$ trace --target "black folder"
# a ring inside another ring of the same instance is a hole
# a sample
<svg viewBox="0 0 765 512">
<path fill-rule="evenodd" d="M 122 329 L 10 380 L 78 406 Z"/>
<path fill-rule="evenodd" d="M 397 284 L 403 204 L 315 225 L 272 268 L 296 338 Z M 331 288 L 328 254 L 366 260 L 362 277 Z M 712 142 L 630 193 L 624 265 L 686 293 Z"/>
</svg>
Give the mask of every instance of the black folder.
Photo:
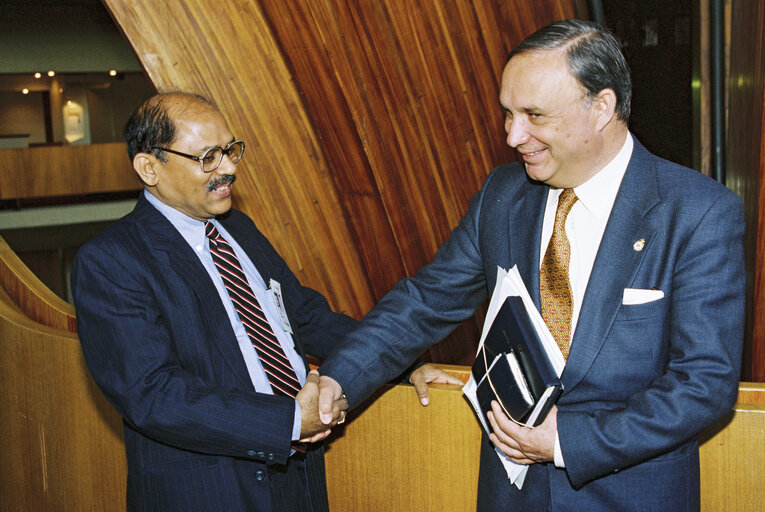
<svg viewBox="0 0 765 512">
<path fill-rule="evenodd" d="M 473 378 L 477 384 L 476 394 L 484 416 L 491 408 L 491 400 L 497 400 L 511 419 L 521 424 L 532 427 L 540 424 L 563 391 L 561 382 L 520 297 L 508 296 L 494 319 L 481 349 L 472 367 Z M 524 387 L 529 391 L 524 393 Z"/>
</svg>

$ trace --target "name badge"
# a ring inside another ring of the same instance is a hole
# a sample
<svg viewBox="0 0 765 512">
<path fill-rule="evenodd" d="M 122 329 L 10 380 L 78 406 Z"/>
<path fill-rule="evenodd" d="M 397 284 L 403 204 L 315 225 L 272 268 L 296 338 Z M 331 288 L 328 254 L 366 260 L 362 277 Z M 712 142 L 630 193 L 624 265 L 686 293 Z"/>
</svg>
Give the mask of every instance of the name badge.
<svg viewBox="0 0 765 512">
<path fill-rule="evenodd" d="M 291 326 L 287 315 L 282 296 L 280 283 L 270 278 L 269 289 L 271 293 L 274 304 L 279 314 L 284 331 L 292 334 Z"/>
</svg>

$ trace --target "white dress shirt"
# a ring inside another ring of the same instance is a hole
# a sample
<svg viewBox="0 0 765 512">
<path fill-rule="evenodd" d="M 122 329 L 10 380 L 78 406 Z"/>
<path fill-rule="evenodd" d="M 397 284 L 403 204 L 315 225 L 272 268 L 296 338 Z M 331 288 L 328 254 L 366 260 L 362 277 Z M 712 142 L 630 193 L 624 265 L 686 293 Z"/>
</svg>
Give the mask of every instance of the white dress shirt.
<svg viewBox="0 0 765 512">
<path fill-rule="evenodd" d="M 573 339 L 585 292 L 596 256 L 617 194 L 632 153 L 634 144 L 632 136 L 628 133 L 622 148 L 613 160 L 586 182 L 573 189 L 579 201 L 574 203 L 566 220 L 565 229 L 571 248 L 570 254 L 569 273 L 573 302 L 572 324 L 570 332 Z M 544 217 L 540 250 L 540 267 L 553 230 L 558 198 L 563 189 L 551 189 L 548 194 Z M 556 431 L 555 448 L 555 466 L 565 467 Z M 575 345 L 571 345 L 571 351 L 576 350 Z"/>
</svg>

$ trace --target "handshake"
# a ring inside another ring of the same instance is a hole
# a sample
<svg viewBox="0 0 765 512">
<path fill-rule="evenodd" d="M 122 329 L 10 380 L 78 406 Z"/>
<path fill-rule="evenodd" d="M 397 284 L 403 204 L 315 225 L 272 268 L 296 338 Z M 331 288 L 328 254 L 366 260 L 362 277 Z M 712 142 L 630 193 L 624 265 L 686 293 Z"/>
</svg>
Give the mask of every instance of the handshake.
<svg viewBox="0 0 765 512">
<path fill-rule="evenodd" d="M 317 370 L 311 370 L 307 376 L 306 383 L 296 397 L 301 409 L 301 442 L 313 443 L 325 439 L 330 433 L 333 426 L 344 423 L 349 404 L 347 398 L 340 385 L 333 379 L 327 376 L 321 376 Z M 423 407 L 429 405 L 429 396 L 428 383 L 452 384 L 461 386 L 465 384 L 459 379 L 430 364 L 425 364 L 413 371 L 409 378 Z"/>
</svg>

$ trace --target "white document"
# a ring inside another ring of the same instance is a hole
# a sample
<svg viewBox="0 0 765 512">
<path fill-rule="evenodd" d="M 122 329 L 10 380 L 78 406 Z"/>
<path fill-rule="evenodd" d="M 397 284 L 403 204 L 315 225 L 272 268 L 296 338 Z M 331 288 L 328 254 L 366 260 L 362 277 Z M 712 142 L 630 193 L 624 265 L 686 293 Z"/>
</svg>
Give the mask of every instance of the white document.
<svg viewBox="0 0 765 512">
<path fill-rule="evenodd" d="M 550 354 L 553 366 L 558 376 L 562 374 L 565 365 L 565 361 L 561 352 L 530 296 L 515 265 L 508 272 L 498 266 L 497 281 L 488 308 L 478 349 L 480 351 L 493 321 L 506 298 L 510 296 L 520 296 L 546 350 Z M 524 481 L 528 466 L 515 463 L 506 457 L 499 449 L 494 448 L 506 471 L 510 482 L 521 490 Z M 476 395 L 477 384 L 471 374 L 470 378 L 463 388 L 463 392 L 467 397 L 473 407 L 482 426 L 487 433 L 492 432 L 483 417 Z"/>
</svg>

